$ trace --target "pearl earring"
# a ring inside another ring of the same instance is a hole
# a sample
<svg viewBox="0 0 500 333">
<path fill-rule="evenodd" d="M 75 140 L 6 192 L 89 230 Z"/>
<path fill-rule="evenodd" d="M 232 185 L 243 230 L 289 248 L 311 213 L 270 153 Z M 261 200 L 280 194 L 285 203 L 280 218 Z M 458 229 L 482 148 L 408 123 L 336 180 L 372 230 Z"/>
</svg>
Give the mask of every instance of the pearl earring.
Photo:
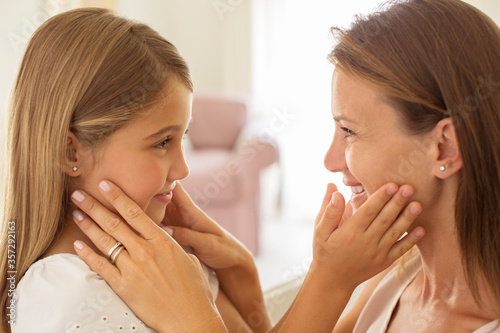
<svg viewBox="0 0 500 333">
<path fill-rule="evenodd" d="M 446 166 L 445 165 L 441 165 L 439 168 L 440 171 L 444 172 L 446 170 Z"/>
<path fill-rule="evenodd" d="M 72 169 L 75 173 L 78 169 L 75 165 Z"/>
</svg>

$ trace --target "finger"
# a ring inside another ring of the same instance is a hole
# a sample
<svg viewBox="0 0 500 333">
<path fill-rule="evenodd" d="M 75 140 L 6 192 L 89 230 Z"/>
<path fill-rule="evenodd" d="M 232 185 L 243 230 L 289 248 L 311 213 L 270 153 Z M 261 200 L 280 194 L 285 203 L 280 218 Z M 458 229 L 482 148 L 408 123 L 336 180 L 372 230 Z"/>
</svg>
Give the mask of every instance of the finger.
<svg viewBox="0 0 500 333">
<path fill-rule="evenodd" d="M 121 275 L 118 268 L 110 263 L 107 259 L 97 254 L 89 247 L 85 243 L 81 241 L 77 241 L 74 243 L 74 247 L 77 254 L 90 268 L 93 271 L 103 278 L 114 290 L 119 284 Z"/>
<path fill-rule="evenodd" d="M 89 217 L 79 210 L 75 210 L 73 213 L 73 218 L 78 227 L 82 230 L 87 237 L 91 240 L 102 253 L 107 256 L 107 255 L 110 250 L 118 241 L 106 233 L 93 221 Z"/>
<path fill-rule="evenodd" d="M 141 234 L 147 241 L 158 237 L 163 237 L 163 234 L 157 224 L 153 222 L 147 214 L 131 199 L 117 186 L 111 182 L 106 180 L 104 180 L 99 183 L 99 190 L 108 202 L 112 205 L 131 227 Z M 131 230 L 119 219 L 117 220 L 111 220 L 115 223 L 112 225 L 113 229 L 126 229 Z M 119 240 L 121 239 L 115 236 L 112 232 L 108 232 L 113 236 Z M 110 230 L 105 230 L 106 231 L 112 231 Z"/>
<path fill-rule="evenodd" d="M 320 210 L 315 220 L 315 226 L 317 225 L 323 216 L 326 208 L 327 206 L 330 202 L 333 194 L 337 189 L 336 185 L 332 183 L 328 183 L 326 192 L 324 196 Z"/>
<path fill-rule="evenodd" d="M 183 187 L 181 183 L 178 180 L 174 189 L 173 192 L 172 202 L 180 209 L 188 209 L 196 205 L 189 195 Z"/>
<path fill-rule="evenodd" d="M 371 233 L 376 233 L 382 235 L 387 232 L 390 227 L 392 232 L 396 232 L 396 228 L 391 228 L 398 217 L 402 212 L 409 201 L 414 192 L 413 186 L 407 185 L 403 185 L 397 192 L 387 203 L 382 209 L 378 215 L 374 220 L 369 226 L 367 230 Z M 396 240 L 406 231 L 405 229 L 399 236 Z"/>
<path fill-rule="evenodd" d="M 338 226 L 341 221 L 343 212 L 344 211 L 345 203 L 343 196 L 338 192 L 334 192 L 332 196 L 330 201 L 326 207 L 323 216 L 316 226 L 316 235 L 326 240 Z"/>
<path fill-rule="evenodd" d="M 363 231 L 365 231 L 376 218 L 387 203 L 393 196 L 398 190 L 398 185 L 391 183 L 384 185 L 377 190 L 374 194 L 370 196 L 364 204 L 352 215 L 351 220 L 348 224 Z"/>
<path fill-rule="evenodd" d="M 420 213 L 422 209 L 421 204 L 417 202 L 413 202 L 408 205 L 397 219 L 388 229 L 383 235 L 379 243 L 382 246 L 386 247 L 390 247 L 394 245 L 404 234 L 410 227 L 414 222 Z"/>
<path fill-rule="evenodd" d="M 425 234 L 425 230 L 421 227 L 417 227 L 396 243 L 392 247 L 389 252 L 388 258 L 391 262 L 396 260 L 412 248 L 423 238 Z"/>
<path fill-rule="evenodd" d="M 349 200 L 345 206 L 341 221 L 339 224 L 339 227 L 343 225 L 344 222 L 352 216 L 353 212 L 353 208 L 350 201 Z"/>
<path fill-rule="evenodd" d="M 207 241 L 207 236 L 208 234 L 195 231 L 191 229 L 187 228 L 179 227 L 174 227 L 170 226 L 168 227 L 164 227 L 171 236 L 181 245 L 185 246 L 189 246 L 196 250 L 196 248 L 204 247 Z M 167 230 L 170 229 L 171 233 Z"/>
<path fill-rule="evenodd" d="M 98 201 L 84 191 L 78 190 L 73 193 L 71 197 L 73 202 L 93 220 L 100 226 L 102 230 L 123 244 L 128 248 L 134 245 L 137 241 L 144 241 L 134 233 L 127 224 L 123 222 L 121 218 L 111 212 Z"/>
</svg>

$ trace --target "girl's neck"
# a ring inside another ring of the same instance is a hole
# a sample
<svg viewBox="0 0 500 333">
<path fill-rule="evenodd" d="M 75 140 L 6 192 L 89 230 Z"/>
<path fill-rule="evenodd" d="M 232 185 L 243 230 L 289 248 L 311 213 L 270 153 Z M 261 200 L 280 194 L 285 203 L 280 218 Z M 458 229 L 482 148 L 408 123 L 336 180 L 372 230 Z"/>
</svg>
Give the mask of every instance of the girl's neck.
<svg viewBox="0 0 500 333">
<path fill-rule="evenodd" d="M 100 252 L 85 234 L 81 230 L 76 224 L 73 219 L 72 213 L 77 207 L 71 202 L 65 215 L 65 221 L 61 231 L 57 237 L 53 242 L 47 251 L 43 254 L 41 258 L 44 258 L 56 254 L 67 253 L 76 254 L 76 250 L 75 252 L 73 244 L 76 240 L 82 241 L 87 245 L 93 249 L 96 253 L 101 254 Z"/>
</svg>

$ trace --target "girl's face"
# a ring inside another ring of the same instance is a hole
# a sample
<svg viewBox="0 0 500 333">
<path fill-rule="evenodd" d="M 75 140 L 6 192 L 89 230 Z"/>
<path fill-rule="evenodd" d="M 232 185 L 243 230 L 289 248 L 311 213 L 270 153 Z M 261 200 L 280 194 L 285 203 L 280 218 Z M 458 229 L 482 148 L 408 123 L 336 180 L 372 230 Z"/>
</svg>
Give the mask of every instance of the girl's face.
<svg viewBox="0 0 500 333">
<path fill-rule="evenodd" d="M 160 223 L 164 217 L 166 206 L 171 199 L 175 181 L 187 177 L 189 170 L 186 164 L 182 142 L 191 118 L 192 93 L 181 83 L 169 85 L 166 99 L 151 109 L 146 115 L 135 120 L 118 130 L 107 138 L 102 147 L 93 152 L 83 165 L 80 185 L 89 193 L 105 205 L 110 210 L 116 212 L 98 192 L 98 183 L 104 179 L 109 180 L 116 184 L 150 216 L 155 223 Z"/>
<path fill-rule="evenodd" d="M 412 199 L 419 200 L 421 204 L 432 181 L 430 158 L 433 150 L 425 146 L 425 142 L 430 142 L 426 135 L 418 135 L 408 134 L 403 127 L 398 111 L 384 101 L 375 90 L 352 76 L 336 69 L 332 78 L 332 112 L 335 123 L 335 129 L 333 141 L 325 157 L 325 167 L 332 172 L 342 172 L 344 184 L 352 189 L 351 203 L 354 209 L 359 208 L 363 202 L 380 187 L 389 182 L 393 182 L 399 185 L 410 184 L 415 188 L 415 194 Z"/>
</svg>

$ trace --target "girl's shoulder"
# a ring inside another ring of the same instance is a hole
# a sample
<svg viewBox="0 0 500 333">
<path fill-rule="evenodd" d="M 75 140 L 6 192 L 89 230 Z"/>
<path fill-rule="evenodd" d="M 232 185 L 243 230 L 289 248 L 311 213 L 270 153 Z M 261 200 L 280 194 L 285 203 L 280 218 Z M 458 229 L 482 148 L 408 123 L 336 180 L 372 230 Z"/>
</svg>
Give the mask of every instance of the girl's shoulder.
<svg viewBox="0 0 500 333">
<path fill-rule="evenodd" d="M 91 270 L 78 256 L 66 253 L 49 256 L 34 263 L 21 279 L 16 290 L 16 321 L 12 328 L 12 332 L 86 332 L 90 331 L 109 332 L 154 332 L 143 324 L 100 276 Z"/>
</svg>

